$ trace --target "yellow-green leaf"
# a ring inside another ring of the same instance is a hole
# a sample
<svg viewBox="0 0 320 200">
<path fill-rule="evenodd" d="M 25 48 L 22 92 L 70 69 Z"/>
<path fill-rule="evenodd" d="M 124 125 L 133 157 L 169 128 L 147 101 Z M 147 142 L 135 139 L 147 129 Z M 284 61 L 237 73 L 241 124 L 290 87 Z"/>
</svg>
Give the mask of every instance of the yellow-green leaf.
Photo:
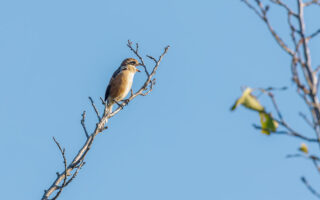
<svg viewBox="0 0 320 200">
<path fill-rule="evenodd" d="M 234 110 L 237 106 L 241 104 L 247 108 L 252 110 L 260 112 L 264 111 L 264 108 L 256 98 L 256 97 L 251 94 L 252 90 L 251 88 L 246 88 L 242 95 L 235 103 L 232 107 L 231 110 Z"/>
<path fill-rule="evenodd" d="M 270 135 L 270 132 L 275 132 L 278 126 L 278 123 L 274 120 L 273 119 L 270 112 L 270 114 L 264 112 L 260 112 L 259 115 L 260 115 L 261 129 L 262 127 L 261 132 L 265 134 Z"/>
<path fill-rule="evenodd" d="M 305 153 L 306 154 L 308 154 L 308 148 L 306 144 L 304 143 L 302 143 L 299 149 L 301 151 Z"/>
</svg>

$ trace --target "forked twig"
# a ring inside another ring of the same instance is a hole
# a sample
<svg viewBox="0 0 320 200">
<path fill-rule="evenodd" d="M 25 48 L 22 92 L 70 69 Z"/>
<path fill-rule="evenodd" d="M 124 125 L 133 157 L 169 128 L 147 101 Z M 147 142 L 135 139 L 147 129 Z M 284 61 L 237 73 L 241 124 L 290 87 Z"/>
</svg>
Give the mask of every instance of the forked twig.
<svg viewBox="0 0 320 200">
<path fill-rule="evenodd" d="M 83 112 L 82 117 L 81 123 L 85 132 L 87 139 L 85 143 L 74 158 L 72 162 L 68 166 L 66 159 L 64 155 L 64 150 L 62 150 L 59 143 L 54 139 L 60 150 L 62 154 L 64 159 L 65 169 L 63 174 L 57 173 L 57 177 L 48 190 L 45 190 L 42 200 L 48 200 L 51 195 L 56 191 L 57 192 L 54 198 L 55 200 L 61 193 L 63 188 L 67 186 L 71 182 L 72 182 L 77 175 L 79 171 L 83 166 L 85 164 L 84 160 L 91 147 L 96 136 L 100 133 L 108 128 L 106 125 L 109 119 L 117 114 L 121 110 L 131 101 L 138 96 L 145 96 L 151 92 L 154 84 L 154 76 L 164 55 L 168 52 L 169 46 L 166 47 L 160 57 L 156 61 L 151 73 L 149 73 L 148 69 L 138 51 L 140 46 L 137 43 L 135 48 L 132 47 L 133 42 L 129 41 L 127 45 L 132 52 L 137 56 L 144 68 L 147 78 L 139 90 L 134 93 L 131 89 L 131 95 L 125 102 L 119 103 L 120 106 L 113 112 L 109 114 L 107 106 L 105 101 L 100 97 L 101 101 L 104 106 L 104 111 L 102 117 L 100 115 L 98 110 L 90 96 L 89 99 L 99 120 L 94 130 L 91 134 L 88 134 L 85 124 L 85 112 Z M 72 176 L 68 179 L 68 175 L 72 173 L 73 172 Z M 149 91 L 148 89 L 148 85 L 150 85 Z M 147 91 L 147 94 L 142 92 Z M 61 186 L 58 185 L 61 184 Z"/>
</svg>

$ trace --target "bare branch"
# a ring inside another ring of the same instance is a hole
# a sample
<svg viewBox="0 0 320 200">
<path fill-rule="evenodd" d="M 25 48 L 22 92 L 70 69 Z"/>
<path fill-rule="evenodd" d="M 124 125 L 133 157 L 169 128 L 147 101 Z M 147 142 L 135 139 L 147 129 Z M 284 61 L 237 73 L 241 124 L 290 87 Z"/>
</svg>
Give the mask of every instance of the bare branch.
<svg viewBox="0 0 320 200">
<path fill-rule="evenodd" d="M 57 199 L 61 193 L 66 183 L 67 177 L 67 161 L 65 155 L 65 149 L 62 149 L 60 145 L 54 137 L 53 138 L 54 142 L 55 142 L 59 149 L 63 158 L 64 168 L 65 168 L 64 171 L 64 177 L 62 185 L 59 187 L 59 191 L 57 193 L 52 199 L 53 200 Z"/>
<path fill-rule="evenodd" d="M 154 61 L 156 64 L 157 62 L 157 61 L 154 57 L 147 55 L 147 57 Z"/>
<path fill-rule="evenodd" d="M 301 177 L 301 180 L 310 192 L 318 198 L 320 199 L 320 195 L 308 182 L 305 177 Z"/>
<path fill-rule="evenodd" d="M 314 166 L 320 175 L 320 169 L 318 163 L 320 161 L 319 157 L 318 157 L 314 155 L 299 154 L 301 153 L 297 154 L 292 154 L 285 156 L 288 158 L 304 158 L 308 160 L 312 161 L 312 162 Z"/>
<path fill-rule="evenodd" d="M 319 0 L 311 0 L 311 1 L 304 3 L 305 8 L 306 7 L 312 5 L 319 5 L 320 7 L 320 4 Z"/>
<path fill-rule="evenodd" d="M 161 55 L 157 61 L 156 59 L 155 65 L 153 68 L 152 73 L 151 71 L 150 75 L 146 67 L 144 65 L 145 69 L 145 73 L 146 73 L 148 77 L 147 79 L 139 90 L 128 98 L 127 101 L 120 104 L 122 106 L 119 106 L 116 110 L 111 113 L 110 112 L 110 117 L 112 117 L 116 114 L 121 110 L 123 109 L 123 106 L 127 105 L 128 101 L 129 102 L 136 97 L 140 95 L 143 96 L 146 96 L 144 95 L 143 95 L 143 91 L 146 91 L 148 87 L 148 86 L 152 80 L 153 76 L 154 76 L 159 65 L 163 57 L 167 52 L 170 47 L 171 46 L 167 46 Z M 128 41 L 128 46 L 132 52 L 134 52 L 139 59 L 140 59 L 141 63 L 143 62 L 142 58 L 136 50 L 132 48 L 132 42 Z"/>
<path fill-rule="evenodd" d="M 315 126 L 307 117 L 304 113 L 300 112 L 299 111 L 299 116 L 303 118 L 306 123 L 312 128 L 313 128 L 314 130 Z"/>
<path fill-rule="evenodd" d="M 131 89 L 130 92 L 131 95 L 129 96 L 133 96 L 133 89 Z"/>
<path fill-rule="evenodd" d="M 318 142 L 318 140 L 313 138 L 309 138 L 298 133 L 294 131 L 277 131 L 273 132 L 267 129 L 265 129 L 258 125 L 254 124 L 253 123 L 253 127 L 256 129 L 261 130 L 270 131 L 271 134 L 278 135 L 286 135 L 296 137 L 303 140 L 310 142 Z M 275 119 L 273 120 L 277 121 L 279 124 L 279 121 Z"/>
<path fill-rule="evenodd" d="M 100 97 L 100 98 L 102 105 L 106 105 L 106 103 L 102 97 Z"/>
<path fill-rule="evenodd" d="M 80 165 L 76 167 L 77 169 L 76 170 L 70 179 L 66 182 L 65 187 L 71 182 L 72 182 L 74 178 L 76 178 L 77 175 L 79 171 L 83 166 L 85 163 L 83 159 L 80 164 L 78 164 Z"/>
<path fill-rule="evenodd" d="M 304 14 L 304 5 L 302 0 L 298 0 L 298 14 L 299 28 L 299 32 L 301 36 L 304 52 L 303 50 L 305 60 L 306 62 L 306 67 L 305 67 L 308 79 L 307 80 L 309 85 L 312 90 L 313 88 L 314 78 L 312 73 L 311 64 L 310 51 L 307 45 L 307 39 L 305 35 L 305 31 Z"/>
<path fill-rule="evenodd" d="M 281 131 L 273 132 L 279 134 L 283 134 L 296 137 L 304 140 L 310 142 L 314 142 L 318 143 L 319 141 L 319 139 L 309 138 L 301 134 L 296 131 L 291 127 L 288 124 L 284 119 L 282 114 L 277 103 L 273 94 L 273 93 L 270 92 L 270 88 L 265 89 L 259 88 L 259 90 L 267 94 L 270 98 L 274 107 L 279 118 L 279 120 L 275 118 L 272 119 L 276 121 L 281 125 L 289 131 Z M 255 125 L 254 127 L 262 130 L 261 127 Z"/>
<path fill-rule="evenodd" d="M 261 18 L 263 18 L 263 15 L 258 11 L 259 10 L 255 8 L 252 4 L 247 1 L 249 0 L 240 0 L 243 2 L 251 9 Z"/>
<path fill-rule="evenodd" d="M 270 23 L 267 14 L 270 6 L 264 6 L 260 0 L 254 0 L 256 5 L 249 3 L 249 0 L 242 0 L 248 7 L 256 13 L 258 17 L 264 21 L 273 36 L 282 49 L 290 55 L 291 59 L 291 67 L 292 79 L 297 87 L 297 92 L 306 104 L 312 116 L 312 120 L 308 119 L 305 114 L 299 114 L 304 120 L 315 132 L 317 138 L 309 138 L 293 130 L 284 119 L 282 114 L 273 95 L 270 91 L 264 90 L 264 93 L 268 94 L 279 119 L 272 118 L 277 121 L 279 125 L 286 129 L 283 131 L 271 132 L 274 134 L 281 134 L 293 136 L 309 142 L 318 143 L 320 148 L 320 107 L 317 93 L 319 86 L 320 74 L 318 74 L 320 67 L 314 70 L 313 69 L 311 61 L 311 55 L 308 42 L 312 39 L 320 35 L 320 29 L 308 36 L 306 34 L 306 26 L 304 18 L 304 8 L 311 5 L 320 5 L 319 0 L 310 0 L 304 3 L 303 0 L 296 0 L 297 4 L 297 8 L 293 9 L 283 0 L 269 0 L 270 2 L 283 8 L 287 13 L 287 22 L 290 28 L 290 36 L 295 49 L 289 48 L 274 30 Z M 295 154 L 290 157 L 304 157 L 312 160 L 313 163 L 320 175 L 320 170 L 318 164 L 319 158 L 313 155 L 309 156 L 299 154 Z M 309 184 L 303 176 L 302 181 L 313 194 L 320 198 L 320 194 L 315 191 Z M 255 128 L 262 130 L 259 126 L 255 125 Z"/>
<path fill-rule="evenodd" d="M 139 58 L 140 62 L 144 67 L 147 78 L 139 90 L 135 94 L 131 90 L 131 95 L 126 101 L 122 102 L 119 106 L 115 111 L 111 113 L 108 111 L 108 107 L 104 100 L 100 97 L 102 103 L 105 107 L 101 118 L 100 115 L 91 97 L 89 98 L 97 116 L 99 121 L 96 125 L 95 129 L 92 134 L 89 135 L 86 129 L 84 124 L 85 120 L 85 111 L 82 115 L 81 123 L 87 136 L 87 139 L 85 143 L 74 158 L 72 162 L 67 166 L 65 159 L 65 171 L 61 174 L 57 173 L 57 178 L 49 188 L 50 189 L 46 190 L 41 200 L 48 200 L 53 193 L 58 190 L 57 194 L 55 198 L 59 196 L 63 188 L 69 184 L 77 175 L 79 171 L 85 163 L 84 161 L 86 156 L 90 149 L 96 136 L 100 133 L 108 128 L 106 125 L 109 119 L 115 115 L 127 105 L 131 101 L 138 96 L 145 94 L 146 96 L 150 91 L 151 87 L 147 94 L 142 93 L 148 89 L 148 85 L 154 85 L 153 78 L 160 63 L 164 55 L 167 53 L 169 46 L 165 48 L 164 52 L 161 55 L 155 64 L 151 73 L 149 73 L 145 64 L 142 58 L 139 54 L 139 46 L 137 43 L 135 48 L 132 47 L 132 42 L 128 40 L 128 46 L 131 51 Z M 67 175 L 72 173 L 70 172 L 74 171 L 74 172 L 71 178 L 67 181 Z M 56 142 L 60 150 L 64 154 L 64 150 L 62 151 L 60 145 Z M 62 182 L 61 186 L 58 185 Z"/>
<path fill-rule="evenodd" d="M 96 107 L 94 103 L 94 102 L 90 96 L 88 97 L 94 109 L 96 114 L 99 121 L 101 121 L 101 118 L 99 112 Z"/>
<path fill-rule="evenodd" d="M 287 12 L 292 15 L 296 17 L 298 17 L 298 14 L 294 12 L 293 11 L 288 5 L 284 3 L 280 0 L 270 0 L 271 2 L 280 6 L 286 9 Z"/>
<path fill-rule="evenodd" d="M 271 99 L 274 107 L 281 122 L 285 124 L 286 124 L 286 123 L 283 118 L 278 106 L 273 94 L 274 93 L 268 92 L 268 95 Z"/>
<path fill-rule="evenodd" d="M 147 92 L 141 94 L 142 96 L 146 96 L 147 95 L 153 90 L 153 86 L 155 85 L 156 79 L 155 78 L 150 82 L 149 86 L 150 84 L 149 89 Z"/>
<path fill-rule="evenodd" d="M 297 157 L 303 158 L 314 161 L 320 161 L 320 160 L 317 156 L 311 155 L 302 154 L 298 153 L 300 154 L 290 154 L 285 157 L 290 158 L 299 158 Z"/>
<path fill-rule="evenodd" d="M 260 9 L 260 13 L 250 2 L 249 4 L 248 0 L 241 0 L 251 9 L 264 21 L 268 28 L 270 32 L 274 38 L 283 50 L 288 53 L 288 54 L 292 56 L 294 54 L 293 50 L 290 49 L 281 38 L 275 31 L 271 25 L 268 18 L 267 17 L 267 12 L 269 8 L 270 7 L 263 7 L 263 6 L 260 0 L 255 0 Z"/>
<path fill-rule="evenodd" d="M 83 128 L 85 133 L 86 137 L 89 138 L 89 135 L 86 128 L 85 123 L 86 111 L 83 111 L 81 122 Z"/>
<path fill-rule="evenodd" d="M 132 52 L 137 56 L 140 61 L 140 62 L 144 68 L 146 75 L 149 76 L 149 73 L 143 59 L 138 52 L 138 51 L 139 46 L 137 42 L 136 44 L 136 48 L 135 50 L 132 46 L 132 43 L 129 39 L 127 45 Z"/>
<path fill-rule="evenodd" d="M 268 91 L 283 91 L 288 89 L 288 87 L 286 86 L 282 86 L 284 87 L 278 87 L 280 88 L 274 87 L 269 87 L 263 90 Z"/>
<path fill-rule="evenodd" d="M 318 30 L 314 32 L 314 33 L 307 37 L 307 41 L 308 41 L 313 38 L 317 36 L 319 33 L 320 35 L 320 29 L 318 29 Z"/>
</svg>

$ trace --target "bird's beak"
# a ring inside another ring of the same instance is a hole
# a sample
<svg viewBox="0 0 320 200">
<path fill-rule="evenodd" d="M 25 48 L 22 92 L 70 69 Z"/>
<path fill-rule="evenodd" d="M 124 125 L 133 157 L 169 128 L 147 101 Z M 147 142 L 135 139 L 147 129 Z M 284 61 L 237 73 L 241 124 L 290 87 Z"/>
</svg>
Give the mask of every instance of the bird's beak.
<svg viewBox="0 0 320 200">
<path fill-rule="evenodd" d="M 140 66 L 144 66 L 142 65 L 144 64 L 140 63 L 136 65 L 136 67 Z M 136 68 L 137 73 L 138 72 L 142 72 L 141 71 Z"/>
</svg>

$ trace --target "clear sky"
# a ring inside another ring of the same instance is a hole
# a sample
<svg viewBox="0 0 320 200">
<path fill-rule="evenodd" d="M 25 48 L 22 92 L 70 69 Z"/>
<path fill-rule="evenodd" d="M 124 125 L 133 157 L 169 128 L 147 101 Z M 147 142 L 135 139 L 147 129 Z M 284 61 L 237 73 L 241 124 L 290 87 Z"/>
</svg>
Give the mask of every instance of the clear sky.
<svg viewBox="0 0 320 200">
<path fill-rule="evenodd" d="M 246 85 L 258 87 L 288 86 L 289 90 L 275 94 L 284 115 L 293 126 L 311 137 L 313 133 L 296 114 L 300 111 L 306 111 L 306 107 L 296 95 L 289 73 L 289 57 L 279 49 L 261 21 L 243 4 L 237 0 L 214 1 L 210 0 L 193 1 L 163 0 L 159 1 L 141 0 L 132 1 L 84 0 L 12 0 L 0 2 L 0 88 L 1 94 L 0 115 L 1 199 L 21 199 L 30 200 L 39 199 L 56 177 L 56 171 L 63 171 L 62 157 L 52 139 L 54 135 L 65 149 L 69 162 L 86 140 L 80 122 L 82 110 L 87 110 L 87 125 L 90 130 L 95 126 L 96 119 L 87 97 L 92 96 L 98 104 L 98 97 L 103 96 L 108 82 L 113 72 L 124 58 L 134 56 L 125 45 L 128 39 L 139 43 L 142 53 L 158 56 L 166 45 L 170 44 L 171 48 L 161 64 L 157 74 L 157 85 L 149 96 L 137 98 L 123 111 L 110 121 L 108 130 L 97 138 L 87 157 L 85 165 L 74 182 L 64 190 L 59 200 L 111 199 L 116 200 L 196 200 L 232 200 L 236 199 L 263 200 L 297 200 L 314 198 L 300 181 L 300 176 L 305 175 L 312 184 L 319 186 L 320 182 L 311 163 L 304 160 L 285 159 L 287 154 L 296 152 L 300 144 L 299 140 L 282 136 L 267 136 L 252 128 L 252 123 L 260 123 L 257 114 L 246 110 L 241 107 L 232 113 L 229 109 L 241 92 L 240 87 Z M 133 87 L 137 89 L 145 76 L 137 73 Z M 284 35 L 287 26 L 281 24 L 284 19 L 274 23 Z M 274 19 L 285 17 L 274 12 Z M 319 47 L 315 46 L 313 50 L 319 55 Z"/>
</svg>

